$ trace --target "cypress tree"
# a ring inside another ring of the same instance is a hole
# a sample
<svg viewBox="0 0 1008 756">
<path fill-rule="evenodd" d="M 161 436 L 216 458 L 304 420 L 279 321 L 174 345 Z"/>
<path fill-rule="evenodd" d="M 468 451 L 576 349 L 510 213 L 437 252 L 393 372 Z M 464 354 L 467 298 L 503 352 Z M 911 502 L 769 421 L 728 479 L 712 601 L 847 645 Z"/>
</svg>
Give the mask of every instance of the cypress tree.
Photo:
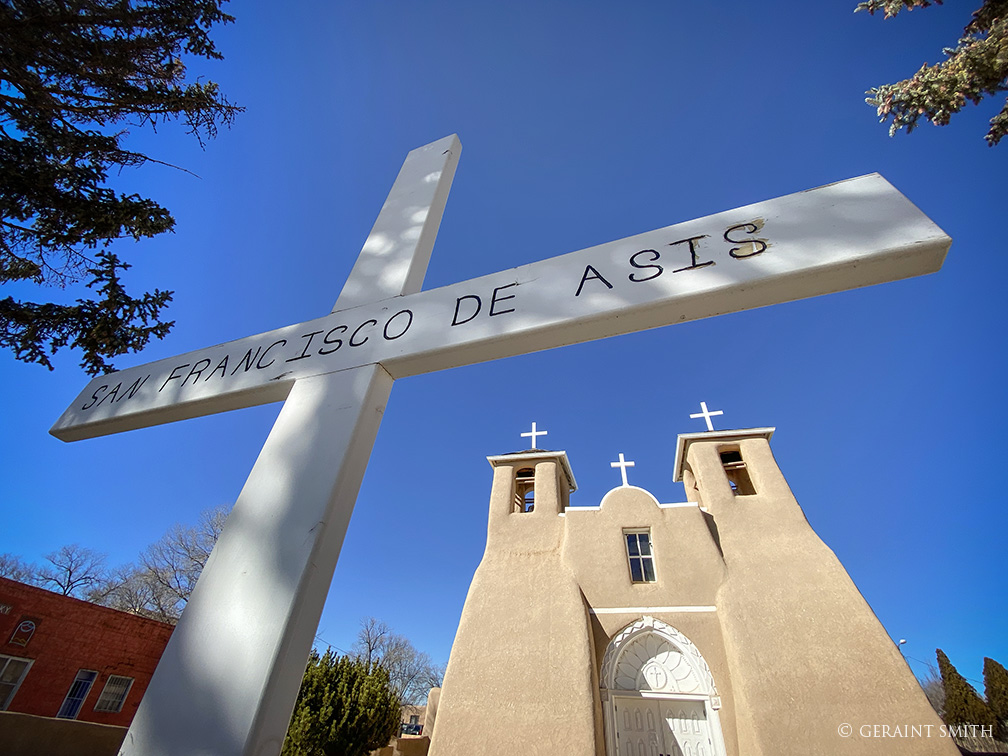
<svg viewBox="0 0 1008 756">
<path fill-rule="evenodd" d="M 1001 738 L 1008 735 L 1008 670 L 998 662 L 985 657 L 983 670 L 985 687 L 985 695 L 988 706 L 999 722 Z"/>
<path fill-rule="evenodd" d="M 945 693 L 945 709 L 944 722 L 949 725 L 967 725 L 988 726 L 995 730 L 997 725 L 995 716 L 969 683 L 958 672 L 941 649 L 937 649 L 936 653 Z"/>
</svg>

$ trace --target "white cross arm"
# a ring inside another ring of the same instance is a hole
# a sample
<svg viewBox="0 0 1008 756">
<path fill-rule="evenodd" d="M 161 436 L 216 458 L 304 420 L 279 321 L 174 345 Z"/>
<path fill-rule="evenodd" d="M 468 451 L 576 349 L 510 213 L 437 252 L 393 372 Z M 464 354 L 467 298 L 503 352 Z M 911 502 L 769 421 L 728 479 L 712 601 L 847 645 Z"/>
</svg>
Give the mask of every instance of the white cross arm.
<svg viewBox="0 0 1008 756">
<path fill-rule="evenodd" d="M 55 437 L 69 441 L 284 399 L 296 379 L 377 363 L 398 378 L 930 273 L 939 270 L 952 240 L 880 175 L 872 174 L 716 214 L 452 285 L 333 312 L 328 316 L 96 378 L 79 395 L 50 430 Z"/>
</svg>

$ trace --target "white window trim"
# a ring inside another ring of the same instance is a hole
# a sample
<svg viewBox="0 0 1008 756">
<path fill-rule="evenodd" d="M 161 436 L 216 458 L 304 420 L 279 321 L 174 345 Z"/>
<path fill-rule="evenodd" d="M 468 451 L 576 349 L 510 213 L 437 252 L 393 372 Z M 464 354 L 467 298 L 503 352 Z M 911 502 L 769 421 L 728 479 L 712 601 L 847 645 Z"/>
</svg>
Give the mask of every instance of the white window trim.
<svg viewBox="0 0 1008 756">
<path fill-rule="evenodd" d="M 657 583 L 657 568 L 655 556 L 654 543 L 650 536 L 650 528 L 625 528 L 622 532 L 624 549 L 626 556 L 631 585 L 640 585 Z M 636 557 L 631 557 L 629 550 L 627 539 L 627 535 L 639 535 L 642 534 L 647 534 L 650 553 L 649 555 L 640 555 Z M 655 579 L 650 581 L 645 579 L 638 581 L 633 579 L 633 573 L 631 562 L 635 558 L 641 560 L 641 565 L 642 577 L 644 577 L 643 560 L 649 559 Z"/>
<path fill-rule="evenodd" d="M 14 687 L 10 694 L 8 699 L 0 706 L 0 710 L 6 710 L 13 700 L 31 668 L 35 659 L 14 656 L 6 654 L 0 654 L 0 660 L 11 660 L 27 662 L 28 663 L 19 679 L 14 685 Z"/>
<path fill-rule="evenodd" d="M 77 719 L 91 691 L 94 686 L 94 682 L 98 679 L 98 671 L 82 668 L 79 669 L 60 706 L 56 714 L 56 718 L 75 720 Z M 87 688 L 76 711 L 73 716 L 60 716 L 60 712 L 62 712 L 74 689 L 74 687 L 82 673 L 94 673 L 94 677 L 90 680 Z"/>
<path fill-rule="evenodd" d="M 127 698 L 135 681 L 135 678 L 122 675 L 114 675 L 109 675 L 94 707 L 94 712 L 109 713 L 115 714 L 121 712 Z M 118 701 L 117 708 L 99 708 L 113 680 L 123 680 L 128 681 L 125 689 Z"/>
</svg>

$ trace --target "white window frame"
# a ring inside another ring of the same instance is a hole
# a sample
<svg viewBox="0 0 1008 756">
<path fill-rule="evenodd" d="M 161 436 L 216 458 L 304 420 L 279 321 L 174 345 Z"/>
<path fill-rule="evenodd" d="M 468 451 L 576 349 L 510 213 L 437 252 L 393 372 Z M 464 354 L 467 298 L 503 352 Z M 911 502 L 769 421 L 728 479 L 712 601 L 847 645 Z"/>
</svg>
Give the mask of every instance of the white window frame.
<svg viewBox="0 0 1008 756">
<path fill-rule="evenodd" d="M 118 675 L 110 675 L 107 680 L 97 701 L 94 707 L 94 711 L 108 713 L 120 713 L 136 678 Z M 126 684 L 120 695 L 110 690 L 110 686 Z"/>
<path fill-rule="evenodd" d="M 623 538 L 631 584 L 648 584 L 657 582 L 657 574 L 654 551 L 654 547 L 649 528 L 632 528 L 623 530 Z M 638 536 L 638 555 L 631 555 L 629 539 L 631 535 Z M 638 580 L 634 578 L 633 565 L 633 560 L 639 560 L 642 579 Z M 648 554 L 641 554 L 639 535 L 646 535 Z M 644 566 L 645 562 L 650 564 L 652 579 L 648 579 L 647 572 Z"/>
<path fill-rule="evenodd" d="M 77 673 L 56 715 L 57 718 L 69 719 L 76 720 L 98 676 L 97 670 L 90 670 L 81 668 Z M 71 699 L 71 697 L 79 683 L 86 684 L 78 704 L 72 714 L 63 714 L 64 710 Z"/>
<path fill-rule="evenodd" d="M 26 676 L 35 660 L 22 657 L 18 657 L 4 654 L 0 654 L 0 676 L 4 673 L 10 661 L 27 662 L 27 663 L 18 680 L 14 682 L 13 687 L 6 699 L 7 700 L 0 700 L 0 710 L 6 710 L 13 700 Z"/>
</svg>

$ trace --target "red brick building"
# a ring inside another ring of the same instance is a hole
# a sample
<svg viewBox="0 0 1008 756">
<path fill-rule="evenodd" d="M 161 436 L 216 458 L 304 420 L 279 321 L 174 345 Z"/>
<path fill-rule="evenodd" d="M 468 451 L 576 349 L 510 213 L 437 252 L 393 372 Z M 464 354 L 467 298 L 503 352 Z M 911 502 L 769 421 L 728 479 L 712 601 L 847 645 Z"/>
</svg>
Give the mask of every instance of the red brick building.
<svg viewBox="0 0 1008 756">
<path fill-rule="evenodd" d="M 172 625 L 99 606 L 0 577 L 0 710 L 121 726 L 129 726 L 173 629 Z"/>
</svg>

